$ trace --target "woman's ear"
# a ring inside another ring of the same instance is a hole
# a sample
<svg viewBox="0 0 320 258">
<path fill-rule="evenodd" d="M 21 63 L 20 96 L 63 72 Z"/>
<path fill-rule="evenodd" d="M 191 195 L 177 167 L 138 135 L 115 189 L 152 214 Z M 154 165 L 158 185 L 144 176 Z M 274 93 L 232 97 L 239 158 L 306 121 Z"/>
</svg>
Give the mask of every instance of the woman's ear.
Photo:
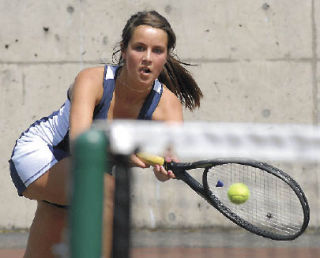
<svg viewBox="0 0 320 258">
<path fill-rule="evenodd" d="M 121 54 L 122 60 L 125 60 L 126 58 L 126 52 L 122 43 L 120 44 Z"/>
<path fill-rule="evenodd" d="M 126 53 L 122 51 L 121 50 L 121 54 L 122 60 L 124 60 L 125 62 L 126 58 Z"/>
</svg>

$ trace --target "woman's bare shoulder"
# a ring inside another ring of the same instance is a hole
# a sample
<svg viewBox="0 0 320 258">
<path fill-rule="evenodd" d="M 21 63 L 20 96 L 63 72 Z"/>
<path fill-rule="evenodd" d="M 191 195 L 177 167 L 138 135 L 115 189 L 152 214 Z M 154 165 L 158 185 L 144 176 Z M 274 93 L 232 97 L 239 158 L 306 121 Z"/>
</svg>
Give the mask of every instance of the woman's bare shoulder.
<svg viewBox="0 0 320 258">
<path fill-rule="evenodd" d="M 100 92 L 102 89 L 103 79 L 104 69 L 103 65 L 98 67 L 92 67 L 86 68 L 80 71 L 77 75 L 74 81 L 74 83 L 70 86 L 69 93 L 71 97 L 72 95 L 75 90 L 79 91 L 84 91 L 88 90 L 93 91 L 91 90 Z"/>
<path fill-rule="evenodd" d="M 103 81 L 103 75 L 104 69 L 103 65 L 98 67 L 89 67 L 82 70 L 77 74 L 73 83 L 70 87 L 70 91 L 72 92 L 75 87 L 79 88 L 79 87 L 83 88 L 88 87 L 90 88 L 95 87 L 99 87 Z"/>
<path fill-rule="evenodd" d="M 84 69 L 79 72 L 76 78 L 76 79 L 89 80 L 94 80 L 92 81 L 99 80 L 103 80 L 104 67 L 103 66 L 99 66 L 97 67 L 89 67 Z"/>
<path fill-rule="evenodd" d="M 160 120 L 165 120 L 182 121 L 183 119 L 182 105 L 180 101 L 176 95 L 172 92 L 164 85 L 163 86 L 163 92 L 157 109 L 155 113 L 156 119 L 158 118 Z"/>
</svg>

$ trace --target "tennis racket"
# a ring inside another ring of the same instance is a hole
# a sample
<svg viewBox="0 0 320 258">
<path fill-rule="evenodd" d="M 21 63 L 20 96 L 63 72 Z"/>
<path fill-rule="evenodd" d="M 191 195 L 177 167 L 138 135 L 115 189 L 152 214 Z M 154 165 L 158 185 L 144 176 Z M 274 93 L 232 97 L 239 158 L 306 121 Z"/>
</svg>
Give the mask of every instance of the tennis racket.
<svg viewBox="0 0 320 258">
<path fill-rule="evenodd" d="M 189 163 L 165 162 L 162 157 L 141 153 L 136 155 L 145 162 L 151 165 L 159 164 L 164 166 L 166 170 L 172 170 L 178 180 L 182 180 L 211 205 L 233 222 L 243 228 L 255 234 L 275 240 L 293 240 L 302 234 L 308 226 L 310 215 L 309 206 L 305 194 L 297 182 L 284 172 L 266 163 L 251 160 L 233 159 L 222 159 L 206 160 Z M 249 199 L 244 204 L 235 204 L 230 201 L 228 197 L 228 189 L 232 184 L 241 182 L 248 186 L 250 193 Z M 201 169 L 202 173 L 202 185 L 186 171 L 194 169 Z"/>
</svg>

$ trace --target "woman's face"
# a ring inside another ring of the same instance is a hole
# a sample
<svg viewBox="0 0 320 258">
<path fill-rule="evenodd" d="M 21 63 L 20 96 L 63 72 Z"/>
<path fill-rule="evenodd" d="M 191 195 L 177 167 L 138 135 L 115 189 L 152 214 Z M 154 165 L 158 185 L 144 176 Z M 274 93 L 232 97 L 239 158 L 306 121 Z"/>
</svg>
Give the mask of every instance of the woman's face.
<svg viewBox="0 0 320 258">
<path fill-rule="evenodd" d="M 122 56 L 125 61 L 125 65 L 127 72 L 127 81 L 129 84 L 133 83 L 138 85 L 145 85 L 150 86 L 159 75 L 162 70 L 165 63 L 167 59 L 167 48 L 168 38 L 167 34 L 164 30 L 155 28 L 145 25 L 141 25 L 136 27 L 126 49 L 122 52 Z"/>
</svg>

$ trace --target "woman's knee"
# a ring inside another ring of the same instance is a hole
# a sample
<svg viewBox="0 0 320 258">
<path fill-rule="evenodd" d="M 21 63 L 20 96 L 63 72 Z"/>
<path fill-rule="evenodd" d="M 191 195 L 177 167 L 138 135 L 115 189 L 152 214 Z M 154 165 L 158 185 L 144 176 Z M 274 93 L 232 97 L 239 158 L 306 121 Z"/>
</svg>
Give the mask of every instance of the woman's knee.
<svg viewBox="0 0 320 258">
<path fill-rule="evenodd" d="M 37 179 L 37 180 L 30 184 L 22 194 L 25 197 L 31 200 L 41 200 L 44 198 L 41 198 L 41 183 L 37 181 L 40 179 Z"/>
<path fill-rule="evenodd" d="M 31 226 L 30 231 L 26 252 L 24 258 L 35 257 L 52 257 L 51 249 L 55 244 L 60 243 L 63 239 L 63 231 L 66 227 L 67 223 L 67 210 L 55 207 L 47 203 L 39 201 L 33 221 Z"/>
<path fill-rule="evenodd" d="M 44 228 L 55 228 L 59 231 L 58 229 L 62 229 L 65 226 L 67 219 L 68 210 L 54 206 L 49 203 L 41 201 L 38 201 L 38 203 L 33 223 L 46 227 Z"/>
<path fill-rule="evenodd" d="M 34 200 L 46 200 L 53 203 L 61 204 L 65 205 L 68 201 L 67 194 L 68 190 L 67 189 L 69 177 L 69 159 L 65 158 L 57 163 L 42 175 L 29 185 L 25 191 L 21 194 L 25 197 Z"/>
<path fill-rule="evenodd" d="M 51 173 L 48 171 L 31 183 L 22 194 L 25 197 L 32 200 L 39 200 L 37 201 L 45 200 L 46 198 L 47 189 L 49 173 Z"/>
</svg>

